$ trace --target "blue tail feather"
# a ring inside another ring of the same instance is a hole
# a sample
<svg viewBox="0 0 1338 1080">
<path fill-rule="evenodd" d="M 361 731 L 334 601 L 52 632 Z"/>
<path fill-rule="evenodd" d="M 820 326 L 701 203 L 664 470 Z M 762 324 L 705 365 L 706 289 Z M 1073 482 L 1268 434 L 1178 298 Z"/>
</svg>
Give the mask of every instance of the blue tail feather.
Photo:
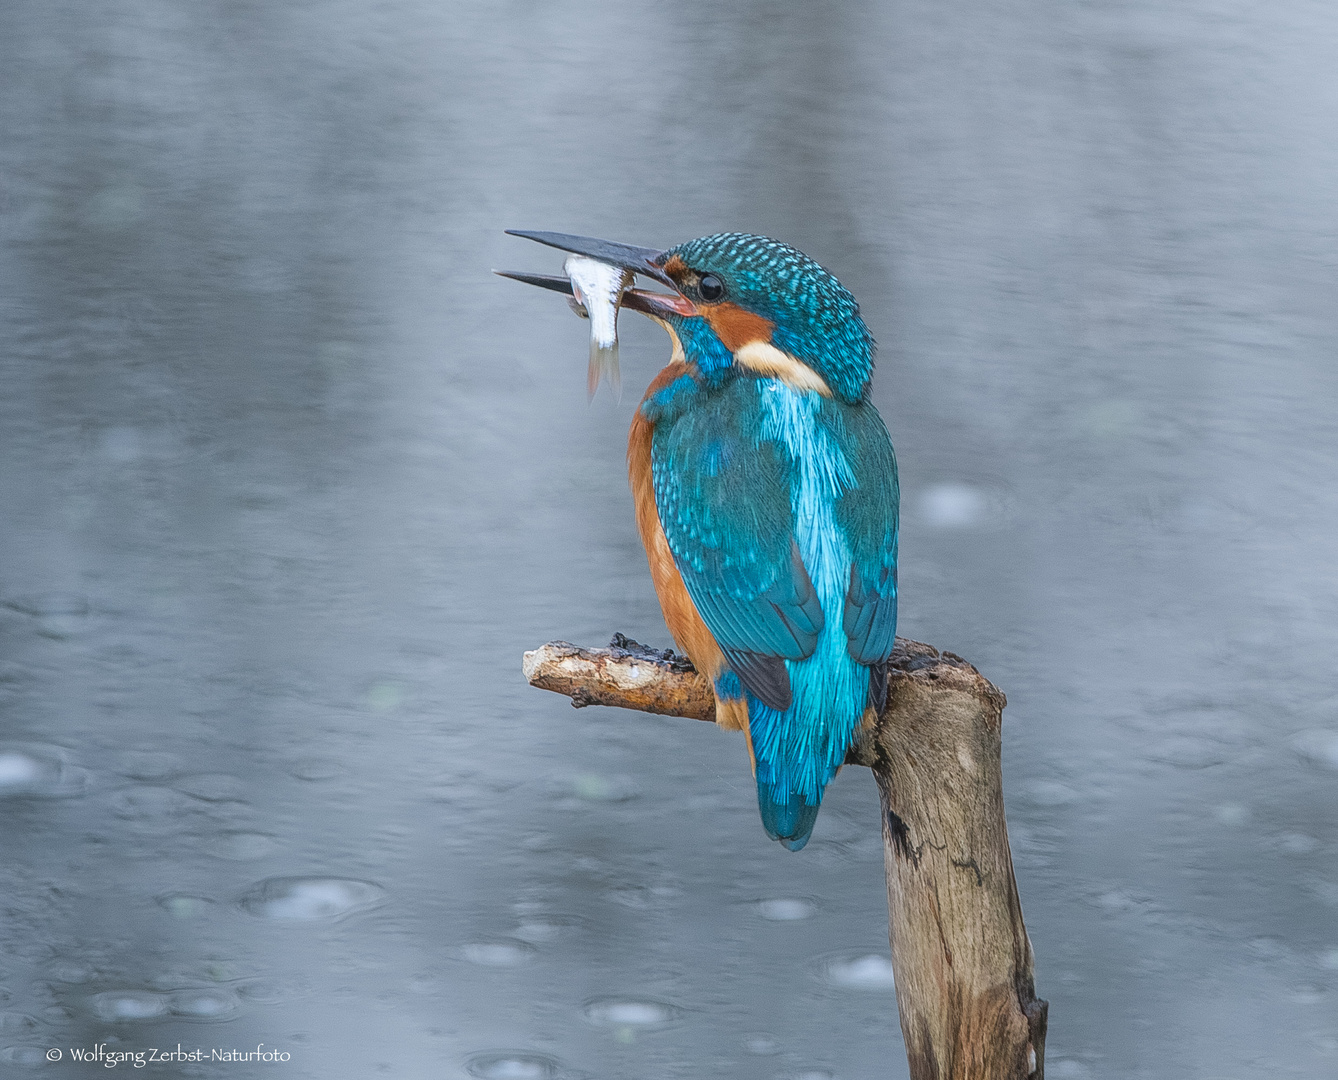
<svg viewBox="0 0 1338 1080">
<path fill-rule="evenodd" d="M 805 846 L 813 830 L 819 811 L 819 805 L 809 805 L 793 794 L 789 802 L 779 802 L 774 798 L 775 790 L 759 779 L 757 786 L 759 809 L 764 827 L 769 837 L 782 843 L 788 850 L 797 851 Z"/>
</svg>

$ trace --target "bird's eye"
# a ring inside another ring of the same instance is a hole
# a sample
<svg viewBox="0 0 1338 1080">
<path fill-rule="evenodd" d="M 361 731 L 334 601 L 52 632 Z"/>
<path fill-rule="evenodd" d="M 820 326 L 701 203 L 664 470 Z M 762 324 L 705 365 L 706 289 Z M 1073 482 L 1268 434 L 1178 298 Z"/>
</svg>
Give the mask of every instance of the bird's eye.
<svg viewBox="0 0 1338 1080">
<path fill-rule="evenodd" d="M 724 286 L 720 279 L 714 274 L 706 274 L 701 277 L 698 286 L 700 294 L 704 300 L 711 302 L 719 300 L 724 295 Z"/>
</svg>

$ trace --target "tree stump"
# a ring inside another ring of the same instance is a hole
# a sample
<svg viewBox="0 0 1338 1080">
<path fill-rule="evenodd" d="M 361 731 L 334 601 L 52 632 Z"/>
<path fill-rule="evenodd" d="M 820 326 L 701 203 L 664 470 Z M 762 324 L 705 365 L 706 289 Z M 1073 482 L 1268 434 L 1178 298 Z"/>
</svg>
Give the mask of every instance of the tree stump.
<svg viewBox="0 0 1338 1080">
<path fill-rule="evenodd" d="M 847 755 L 847 763 L 871 767 L 880 790 L 891 947 L 898 1007 L 912 1080 L 1043 1080 L 1047 1003 L 1035 997 L 1032 950 L 1024 925 L 1007 836 L 1001 780 L 1001 723 L 1006 697 L 964 659 L 900 637 L 889 665 L 889 694 L 884 712 Z M 673 652 L 651 650 L 618 635 L 608 649 L 587 649 L 556 641 L 524 655 L 524 673 L 531 684 L 570 696 L 574 706 L 607 705 L 713 721 L 714 703 L 709 681 Z"/>
</svg>

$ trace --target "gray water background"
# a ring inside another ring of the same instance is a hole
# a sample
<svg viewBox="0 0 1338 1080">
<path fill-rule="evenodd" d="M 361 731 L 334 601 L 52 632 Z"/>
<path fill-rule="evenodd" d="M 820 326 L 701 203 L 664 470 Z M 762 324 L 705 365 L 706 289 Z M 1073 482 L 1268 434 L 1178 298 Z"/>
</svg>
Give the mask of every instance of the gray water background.
<svg viewBox="0 0 1338 1080">
<path fill-rule="evenodd" d="M 1050 1019 L 1050 1077 L 1215 1080 L 1338 1076 L 1338 408 L 1338 11 L 1329 2 L 934 2 L 674 4 L 7 0 L 0 8 L 0 1028 L 0 1075 L 107 1076 L 103 1065 L 70 1063 L 69 1047 L 278 1049 L 288 1062 L 150 1065 L 164 1076 L 865 1079 L 906 1075 L 889 979 L 876 791 L 863 769 L 841 774 L 806 851 L 792 856 L 764 838 L 739 737 L 693 722 L 570 706 L 520 678 L 520 652 L 555 637 L 598 645 L 614 631 L 668 645 L 636 537 L 621 459 L 629 415 L 668 347 L 654 327 L 624 318 L 624 401 L 584 401 L 585 328 L 556 297 L 490 276 L 492 266 L 556 271 L 559 255 L 501 234 L 504 227 L 559 229 L 660 246 L 724 228 L 775 234 L 817 256 L 853 289 L 882 348 L 874 395 L 898 446 L 905 492 L 902 633 L 964 654 L 1007 693 L 1004 778 L 1018 877 Z"/>
</svg>

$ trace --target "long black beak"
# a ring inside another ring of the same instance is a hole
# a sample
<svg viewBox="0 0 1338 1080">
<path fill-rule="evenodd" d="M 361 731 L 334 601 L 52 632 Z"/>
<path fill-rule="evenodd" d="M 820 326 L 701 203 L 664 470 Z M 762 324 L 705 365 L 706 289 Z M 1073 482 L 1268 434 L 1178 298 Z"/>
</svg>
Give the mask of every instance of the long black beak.
<svg viewBox="0 0 1338 1080">
<path fill-rule="evenodd" d="M 677 317 L 691 317 L 697 313 L 690 301 L 678 294 L 669 295 L 637 289 L 629 289 L 623 294 L 622 306 L 649 316 L 662 319 Z M 570 296 L 575 295 L 570 279 L 564 276 L 537 274 L 518 271 L 493 271 L 497 275 L 533 285 Z"/>
<path fill-rule="evenodd" d="M 675 283 L 663 270 L 657 262 L 663 253 L 655 249 L 639 247 L 601 239 L 553 232 L 517 230 L 506 230 L 507 234 L 526 238 L 565 251 L 584 256 L 647 276 L 669 287 L 677 289 Z"/>
<path fill-rule="evenodd" d="M 672 296 L 638 289 L 629 289 L 623 295 L 622 306 L 659 319 L 691 317 L 698 313 L 694 305 L 678 291 L 675 282 L 654 262 L 662 253 L 654 249 L 638 247 L 599 239 L 558 233 L 506 230 L 508 234 L 530 239 L 566 251 L 586 256 L 645 275 L 674 289 Z M 574 288 L 567 276 L 540 274 L 518 271 L 494 271 L 498 275 L 571 296 Z"/>
</svg>

